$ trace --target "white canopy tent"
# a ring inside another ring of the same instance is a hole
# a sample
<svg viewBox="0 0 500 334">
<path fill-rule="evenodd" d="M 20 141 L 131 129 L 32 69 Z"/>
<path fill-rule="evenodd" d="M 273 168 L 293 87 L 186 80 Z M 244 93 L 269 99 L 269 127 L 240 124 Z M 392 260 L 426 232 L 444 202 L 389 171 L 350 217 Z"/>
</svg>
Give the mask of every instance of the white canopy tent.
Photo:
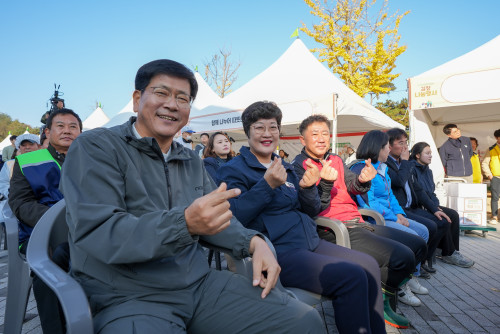
<svg viewBox="0 0 500 334">
<path fill-rule="evenodd" d="M 9 130 L 9 132 L 8 134 L 0 143 L 0 154 L 3 149 L 8 146 L 11 145 L 10 138 L 12 135 Z"/>
<path fill-rule="evenodd" d="M 240 88 L 215 104 L 201 109 L 191 111 L 190 125 L 196 132 L 230 131 L 237 141 L 246 139 L 242 133 L 241 113 L 247 106 L 256 101 L 267 100 L 276 102 L 279 106 L 283 113 L 282 128 L 282 147 L 290 153 L 297 153 L 298 131 L 298 126 L 303 119 L 313 114 L 323 114 L 331 120 L 333 125 L 333 132 L 337 137 L 344 136 L 352 143 L 357 145 L 363 134 L 372 129 L 386 129 L 394 127 L 404 127 L 375 108 L 352 91 L 318 61 L 300 39 L 296 39 L 281 57 L 265 70 Z"/>
<path fill-rule="evenodd" d="M 429 143 L 434 154 L 434 158 L 431 165 L 437 185 L 442 182 L 444 175 L 443 166 L 439 158 L 437 150 L 447 138 L 442 129 L 447 123 L 457 124 L 464 136 L 471 136 L 477 138 L 479 142 L 480 157 L 484 156 L 487 148 L 496 142 L 493 133 L 496 129 L 500 129 L 500 35 L 490 41 L 466 54 L 412 78 L 408 79 L 408 86 L 410 117 L 410 141 L 412 145 L 417 142 L 424 141 Z"/>
<path fill-rule="evenodd" d="M 82 123 L 83 127 L 83 131 L 89 130 L 95 128 L 100 127 L 107 123 L 110 119 L 109 118 L 100 107 L 97 107 Z"/>
</svg>

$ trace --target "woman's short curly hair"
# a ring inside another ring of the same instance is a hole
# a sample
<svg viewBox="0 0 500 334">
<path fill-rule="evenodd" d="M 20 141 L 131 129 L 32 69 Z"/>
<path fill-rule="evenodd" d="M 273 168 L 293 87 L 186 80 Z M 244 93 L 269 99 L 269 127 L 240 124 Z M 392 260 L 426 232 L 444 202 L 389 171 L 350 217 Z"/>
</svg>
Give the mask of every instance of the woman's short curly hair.
<svg viewBox="0 0 500 334">
<path fill-rule="evenodd" d="M 276 119 L 279 128 L 281 128 L 282 113 L 280 109 L 274 102 L 264 101 L 260 101 L 252 104 L 246 108 L 243 112 L 241 117 L 245 134 L 249 137 L 250 126 L 254 123 L 260 119 Z"/>
</svg>

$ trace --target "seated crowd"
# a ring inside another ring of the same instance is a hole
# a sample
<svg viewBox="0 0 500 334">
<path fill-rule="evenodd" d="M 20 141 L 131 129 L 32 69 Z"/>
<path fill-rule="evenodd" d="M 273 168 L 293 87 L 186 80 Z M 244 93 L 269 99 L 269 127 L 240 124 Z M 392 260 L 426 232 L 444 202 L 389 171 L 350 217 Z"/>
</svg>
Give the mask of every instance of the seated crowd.
<svg viewBox="0 0 500 334">
<path fill-rule="evenodd" d="M 14 216 L 19 220 L 19 251 L 25 254 L 33 227 L 44 213 L 59 200 L 65 197 L 69 232 L 68 243 L 60 245 L 51 257 L 80 283 L 88 298 L 96 333 L 325 333 L 323 321 L 316 310 L 275 287 L 279 278 L 283 286 L 303 289 L 329 298 L 333 304 L 335 323 L 340 333 L 385 333 L 385 324 L 406 329 L 410 321 L 396 311 L 398 301 L 415 306 L 422 304 L 414 294 L 429 294 L 417 278 L 429 279 L 436 270 L 431 262 L 433 256 L 439 248 L 443 262 L 468 268 L 475 263 L 460 254 L 458 213 L 440 205 L 435 193 L 433 177 L 429 167 L 432 156 L 428 143 L 417 143 L 410 154 L 404 130 L 370 131 L 365 135 L 356 151 L 356 159 L 346 165 L 340 156 L 330 151 L 330 121 L 322 115 L 310 115 L 298 126 L 303 150 L 289 163 L 285 150 L 277 154 L 283 113 L 273 102 L 255 102 L 245 109 L 241 117 L 248 144 L 234 154 L 229 136 L 222 132 L 201 135 L 201 143 L 193 149 L 192 130 L 186 126 L 198 88 L 194 74 L 182 64 L 169 60 L 156 60 L 142 66 L 136 74 L 132 105 L 137 116 L 119 126 L 82 132 L 81 118 L 70 109 L 59 109 L 49 116 L 44 134 L 49 144 L 43 148 L 37 135 L 22 135 L 14 139 L 18 156 L 6 162 L 0 173 L 0 191 L 9 200 L 2 202 L 4 218 Z M 65 333 L 64 318 L 55 295 L 41 280 L 34 277 L 33 288 L 44 333 Z M 211 270 L 199 240 L 231 250 L 235 260 L 252 256 L 253 278 L 249 279 L 226 270 Z M 351 249 L 336 245 L 336 236 L 331 230 L 316 227 L 316 216 L 339 220 L 347 228 Z M 383 216 L 385 225 L 377 225 L 358 211 L 358 207 L 375 210 Z M 274 245 L 276 258 L 266 242 L 266 238 Z M 179 130 L 183 136 L 173 140 Z"/>
</svg>

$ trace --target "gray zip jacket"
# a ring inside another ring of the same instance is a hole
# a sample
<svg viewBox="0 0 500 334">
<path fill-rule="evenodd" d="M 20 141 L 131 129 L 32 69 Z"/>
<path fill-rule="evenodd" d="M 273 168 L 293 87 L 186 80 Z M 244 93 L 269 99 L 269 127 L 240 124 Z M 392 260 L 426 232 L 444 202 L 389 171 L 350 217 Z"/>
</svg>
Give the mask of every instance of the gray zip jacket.
<svg viewBox="0 0 500 334">
<path fill-rule="evenodd" d="M 188 291 L 198 285 L 209 271 L 207 259 L 198 241 L 199 237 L 213 244 L 231 249 L 236 258 L 247 257 L 250 239 L 258 233 L 244 228 L 234 217 L 228 228 L 213 236 L 198 236 L 189 234 L 183 212 L 194 200 L 213 191 L 216 187 L 204 168 L 203 163 L 195 152 L 184 148 L 176 142 L 172 142 L 171 152 L 166 162 L 158 144 L 155 139 L 147 137 L 137 139 L 131 129 L 136 118 L 132 117 L 127 123 L 110 129 L 100 128 L 82 133 L 71 145 L 63 168 L 60 187 L 66 199 L 72 274 L 80 282 L 88 296 L 94 315 L 105 308 L 131 300 L 138 301 L 172 302 L 173 295 L 181 296 L 186 290 L 185 299 L 192 293 Z M 107 320 L 136 313 L 138 304 L 128 310 L 122 307 L 118 313 L 106 316 Z M 155 310 L 146 310 L 150 315 Z"/>
<path fill-rule="evenodd" d="M 472 146 L 468 137 L 461 136 L 460 138 L 456 139 L 448 138 L 439 149 L 439 154 L 444 167 L 446 171 L 446 175 L 458 177 L 463 176 L 468 176 L 472 175 L 472 165 L 470 160 L 473 154 Z"/>
</svg>

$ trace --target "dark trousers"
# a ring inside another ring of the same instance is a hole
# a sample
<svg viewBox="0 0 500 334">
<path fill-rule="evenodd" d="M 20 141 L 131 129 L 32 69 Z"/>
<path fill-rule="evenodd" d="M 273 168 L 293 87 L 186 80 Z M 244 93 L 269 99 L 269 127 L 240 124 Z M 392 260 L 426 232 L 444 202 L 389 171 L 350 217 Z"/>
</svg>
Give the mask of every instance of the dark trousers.
<svg viewBox="0 0 500 334">
<path fill-rule="evenodd" d="M 498 203 L 500 195 L 500 178 L 498 177 L 493 177 L 490 182 L 491 200 L 491 213 L 493 217 L 497 216 L 499 215 L 498 208 Z"/>
<path fill-rule="evenodd" d="M 429 230 L 428 251 L 426 260 L 429 261 L 434 253 L 438 245 L 442 239 L 448 232 L 450 228 L 450 223 L 444 219 L 440 220 L 433 214 L 427 210 L 419 208 L 411 208 L 409 209 L 404 209 L 408 217 L 426 226 Z"/>
<path fill-rule="evenodd" d="M 391 292 L 396 291 L 401 282 L 415 271 L 416 264 L 421 262 L 426 257 L 427 251 L 427 246 L 425 240 L 418 236 L 399 230 L 385 226 L 376 225 L 372 225 L 373 232 L 361 227 L 348 228 L 349 235 L 352 249 L 368 254 L 375 258 L 381 271 L 381 278 L 383 287 Z M 335 237 L 331 231 L 326 232 L 320 229 L 317 231 L 321 239 L 335 243 Z"/>
<path fill-rule="evenodd" d="M 416 264 L 420 262 L 425 256 L 427 247 L 424 239 L 412 234 L 385 226 L 375 225 L 369 226 L 373 231 L 360 227 L 356 227 L 348 228 L 349 235 L 352 249 L 371 255 L 378 263 L 381 273 L 381 277 L 382 287 L 392 292 L 396 291 L 401 282 L 415 271 Z M 321 239 L 335 243 L 335 237 L 331 231 L 324 231 L 318 228 L 318 233 Z"/>
<path fill-rule="evenodd" d="M 452 255 L 455 250 L 459 251 L 459 240 L 460 228 L 459 224 L 460 224 L 458 212 L 450 208 L 439 206 L 443 211 L 447 215 L 448 215 L 451 221 L 450 227 L 439 243 L 438 247 L 442 249 L 442 256 L 448 256 Z"/>
<path fill-rule="evenodd" d="M 38 313 L 40 318 L 41 327 L 44 334 L 62 334 L 66 333 L 64 315 L 56 295 L 41 279 L 34 275 L 32 284 L 34 296 L 37 304 Z M 63 243 L 55 249 L 52 255 L 53 262 L 66 271 L 69 271 L 69 247 L 68 243 Z M 22 244 L 20 251 L 22 254 L 26 254 L 27 247 L 29 240 Z"/>
<path fill-rule="evenodd" d="M 380 272 L 377 262 L 369 255 L 339 246 L 320 239 L 319 246 L 313 251 L 302 249 L 296 249 L 278 253 L 278 261 L 282 269 L 280 279 L 284 286 L 300 288 L 332 298 L 336 323 L 340 333 L 385 333 L 385 328 L 380 281 Z"/>
</svg>

